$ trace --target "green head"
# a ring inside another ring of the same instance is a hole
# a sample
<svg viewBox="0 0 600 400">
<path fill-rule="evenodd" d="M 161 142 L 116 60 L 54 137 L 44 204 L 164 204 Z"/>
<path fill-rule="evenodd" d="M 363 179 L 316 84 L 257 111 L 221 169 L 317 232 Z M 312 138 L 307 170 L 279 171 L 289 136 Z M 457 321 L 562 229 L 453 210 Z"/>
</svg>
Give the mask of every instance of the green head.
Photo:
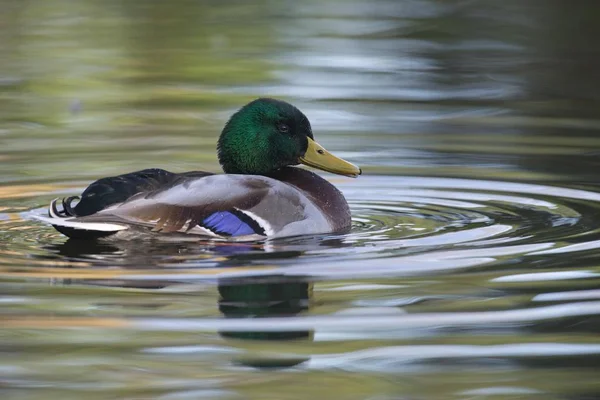
<svg viewBox="0 0 600 400">
<path fill-rule="evenodd" d="M 288 103 L 274 99 L 260 98 L 249 103 L 233 114 L 223 129 L 217 145 L 219 161 L 225 173 L 264 175 L 286 166 L 302 163 L 332 172 L 350 176 L 360 175 L 360 169 L 353 165 L 332 155 L 315 142 L 309 120 L 300 110 Z"/>
</svg>

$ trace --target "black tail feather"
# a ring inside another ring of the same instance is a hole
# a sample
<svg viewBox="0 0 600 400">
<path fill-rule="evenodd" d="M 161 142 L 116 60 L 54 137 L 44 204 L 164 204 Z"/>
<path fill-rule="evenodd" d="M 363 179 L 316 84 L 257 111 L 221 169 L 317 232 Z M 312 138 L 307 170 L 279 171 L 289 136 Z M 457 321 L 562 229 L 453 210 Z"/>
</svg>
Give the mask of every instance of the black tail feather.
<svg viewBox="0 0 600 400">
<path fill-rule="evenodd" d="M 55 218 L 63 218 L 72 217 L 76 216 L 76 215 L 73 209 L 72 202 L 79 199 L 79 196 L 73 196 L 62 199 L 62 210 L 58 210 L 57 203 L 58 199 L 54 199 L 51 203 L 48 212 L 48 216 Z"/>
<path fill-rule="evenodd" d="M 63 210 L 66 216 L 75 216 L 76 214 L 74 210 L 72 205 L 73 201 L 78 200 L 81 198 L 78 196 L 71 196 L 67 198 L 62 200 Z"/>
</svg>

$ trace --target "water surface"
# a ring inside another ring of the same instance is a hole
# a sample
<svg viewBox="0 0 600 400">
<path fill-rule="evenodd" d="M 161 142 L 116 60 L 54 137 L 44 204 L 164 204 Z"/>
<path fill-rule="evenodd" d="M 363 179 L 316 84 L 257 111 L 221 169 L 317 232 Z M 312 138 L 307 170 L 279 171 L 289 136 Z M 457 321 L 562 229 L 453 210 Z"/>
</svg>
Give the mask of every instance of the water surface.
<svg viewBox="0 0 600 400">
<path fill-rule="evenodd" d="M 600 182 L 597 177 L 600 147 L 600 59 L 597 45 L 600 5 L 553 0 L 543 3 L 515 1 L 325 1 L 289 2 L 93 1 L 3 1 L 0 14 L 0 209 L 0 392 L 9 399 L 205 398 L 292 399 L 595 399 L 599 397 L 600 331 Z M 214 146 L 222 125 L 234 110 L 257 96 L 280 97 L 298 106 L 311 120 L 316 139 L 332 151 L 364 168 L 358 180 L 323 174 L 345 193 L 353 213 L 353 232 L 241 244 L 211 242 L 85 243 L 70 241 L 51 228 L 30 219 L 56 197 L 77 194 L 94 179 L 149 167 L 180 171 L 204 169 L 219 172 Z"/>
</svg>

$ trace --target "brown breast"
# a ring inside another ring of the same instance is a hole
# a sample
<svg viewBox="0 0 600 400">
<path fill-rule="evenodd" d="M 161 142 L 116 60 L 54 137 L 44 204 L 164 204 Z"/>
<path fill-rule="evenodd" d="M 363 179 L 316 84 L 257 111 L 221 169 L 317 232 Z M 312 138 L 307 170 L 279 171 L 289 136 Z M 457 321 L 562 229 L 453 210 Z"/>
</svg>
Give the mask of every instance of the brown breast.
<svg viewBox="0 0 600 400">
<path fill-rule="evenodd" d="M 342 193 L 333 185 L 318 175 L 310 171 L 304 169 L 292 167 L 285 167 L 269 175 L 270 177 L 295 186 L 309 197 L 324 214 L 334 228 L 334 231 L 339 232 L 349 231 L 351 224 L 351 216 L 348 204 Z"/>
</svg>

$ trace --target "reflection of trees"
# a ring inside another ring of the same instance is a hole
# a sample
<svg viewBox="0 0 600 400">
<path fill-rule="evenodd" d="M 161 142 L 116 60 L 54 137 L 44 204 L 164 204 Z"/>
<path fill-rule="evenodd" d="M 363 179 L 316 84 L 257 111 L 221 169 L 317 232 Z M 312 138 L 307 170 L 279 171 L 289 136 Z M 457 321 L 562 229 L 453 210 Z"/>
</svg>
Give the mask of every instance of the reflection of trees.
<svg viewBox="0 0 600 400">
<path fill-rule="evenodd" d="M 540 114 L 555 117 L 580 118 L 598 118 L 600 97 L 600 49 L 597 45 L 597 39 L 600 35 L 600 2 L 585 2 L 576 7 L 570 2 L 562 0 L 548 0 L 535 9 L 535 18 L 536 24 L 528 29 L 532 33 L 526 37 L 526 43 L 535 60 L 525 73 L 528 96 L 531 100 L 551 102 L 548 108 L 540 110 Z"/>
<path fill-rule="evenodd" d="M 121 2 L 120 7 L 125 18 L 137 23 L 127 31 L 128 37 L 125 45 L 132 56 L 131 60 L 135 70 L 133 78 L 142 83 L 171 83 L 182 82 L 186 83 L 221 84 L 249 83 L 253 77 L 266 77 L 268 66 L 260 59 L 270 51 L 273 43 L 268 22 L 269 8 L 264 2 L 253 2 L 249 4 L 221 2 L 217 3 L 205 2 L 174 1 L 176 2 L 153 2 L 151 6 L 138 2 Z M 242 19 L 244 24 L 240 25 Z"/>
<path fill-rule="evenodd" d="M 524 42 L 532 60 L 522 72 L 525 95 L 528 101 L 524 112 L 534 117 L 548 118 L 548 123 L 523 129 L 524 134 L 539 137 L 542 145 L 545 137 L 572 138 L 572 145 L 579 149 L 580 154 L 570 155 L 545 155 L 522 157 L 519 162 L 527 170 L 550 172 L 564 177 L 570 181 L 585 180 L 597 181 L 597 172 L 598 167 L 597 150 L 578 144 L 577 137 L 597 137 L 597 128 L 586 127 L 585 120 L 590 119 L 598 120 L 600 107 L 600 51 L 596 43 L 596 38 L 600 37 L 600 2 L 584 2 L 575 8 L 572 3 L 562 0 L 549 0 L 535 8 L 535 24 L 529 27 Z M 553 126 L 552 120 L 567 121 L 565 126 Z M 591 151 L 597 154 L 584 154 Z"/>
<path fill-rule="evenodd" d="M 20 2 L 9 2 L 0 19 L 0 32 L 3 38 L 0 48 L 8 54 L 0 63 L 0 78 L 5 67 L 13 65 L 12 71 L 31 85 L 27 88 L 54 100 L 68 98 L 91 98 L 90 91 L 94 92 L 94 100 L 114 104 L 121 96 L 126 99 L 130 96 L 148 98 L 139 92 L 144 83 L 151 84 L 194 83 L 217 84 L 254 83 L 257 79 L 267 77 L 269 68 L 262 58 L 270 51 L 273 44 L 267 22 L 270 12 L 264 1 L 247 5 L 236 3 L 191 2 L 183 0 L 164 2 L 149 2 L 108 0 L 103 2 L 83 1 L 64 7 L 64 2 L 57 0 L 31 0 Z M 127 89 L 128 83 L 135 83 L 137 87 Z M 112 90 L 124 90 L 119 95 Z"/>
<path fill-rule="evenodd" d="M 0 124 L 13 121 L 41 123 L 36 129 L 24 129 L 7 138 L 14 142 L 52 139 L 52 152 L 35 152 L 36 163 L 5 163 L 2 173 L 11 178 L 61 179 L 73 176 L 73 165 L 78 165 L 77 178 L 97 177 L 102 162 L 104 175 L 165 162 L 165 147 L 181 162 L 214 163 L 214 141 L 224 119 L 210 112 L 225 105 L 235 108 L 264 89 L 263 94 L 324 99 L 327 103 L 316 107 L 328 110 L 325 120 L 334 131 L 359 125 L 343 114 L 365 116 L 365 132 L 411 133 L 405 141 L 383 137 L 375 141 L 357 134 L 351 141 L 339 140 L 339 146 L 357 152 L 365 142 L 368 149 L 391 154 L 378 160 L 371 156 L 365 163 L 388 165 L 392 171 L 409 158 L 409 168 L 438 165 L 456 168 L 522 164 L 526 170 L 585 174 L 597 167 L 596 162 L 548 155 L 524 157 L 507 154 L 505 149 L 518 145 L 501 134 L 541 138 L 572 135 L 575 128 L 552 126 L 557 117 L 562 121 L 596 118 L 600 89 L 600 59 L 595 44 L 600 4 L 591 0 L 575 6 L 565 0 L 526 2 L 515 0 L 450 1 L 442 0 L 402 2 L 356 0 L 341 8 L 334 2 L 299 3 L 190 1 L 82 1 L 67 3 L 60 0 L 5 1 L 0 18 L 0 87 L 5 95 L 0 98 Z M 409 146 L 435 152 L 427 159 L 406 151 Z M 272 80 L 276 70 L 280 80 L 269 88 L 251 86 Z M 577 129 L 576 135 L 596 135 L 595 130 Z M 502 149 L 495 149 L 490 139 L 496 134 Z M 437 168 L 422 173 L 445 173 Z M 316 118 L 315 126 L 328 127 Z M 197 152 L 186 150 L 192 143 Z M 476 141 L 485 134 L 487 141 Z"/>
<path fill-rule="evenodd" d="M 249 96 L 213 91 L 216 86 L 237 84 L 252 85 L 269 79 L 272 67 L 265 59 L 275 45 L 272 25 L 266 22 L 270 15 L 266 2 L 239 3 L 174 0 L 169 2 L 108 0 L 98 1 L 25 0 L 4 2 L 0 19 L 0 90 L 6 95 L 0 96 L 0 129 L 6 123 L 18 122 L 20 130 L 6 138 L 31 152 L 28 142 L 51 140 L 51 146 L 30 156 L 37 162 L 4 165 L 3 174 L 9 178 L 68 179 L 73 176 L 73 165 L 77 165 L 77 177 L 96 177 L 101 163 L 105 175 L 164 162 L 164 155 L 151 159 L 152 153 L 179 148 L 178 159 L 214 163 L 214 143 L 223 123 L 221 116 L 212 116 L 211 112 L 226 105 L 237 107 L 248 100 Z M 194 153 L 185 151 L 192 145 L 198 150 Z M 203 153 L 201 145 L 206 145 L 209 150 Z"/>
<path fill-rule="evenodd" d="M 477 136 L 489 136 L 480 144 L 481 155 L 476 149 L 453 155 L 458 158 L 464 157 L 462 164 L 484 166 L 488 162 L 519 166 L 526 171 L 592 179 L 598 163 L 594 159 L 561 154 L 560 147 L 545 154 L 536 149 L 554 145 L 548 138 L 574 137 L 571 145 L 579 147 L 575 136 L 596 136 L 597 128 L 584 128 L 581 119 L 597 119 L 600 102 L 600 54 L 595 43 L 600 34 L 600 2 L 583 2 L 576 7 L 570 2 L 563 0 L 551 0 L 542 2 L 503 1 L 451 2 L 436 0 L 442 11 L 437 16 L 423 20 L 409 37 L 430 40 L 441 46 L 424 47 L 419 53 L 432 61 L 438 68 L 431 76 L 433 85 L 437 90 L 453 93 L 452 97 L 440 102 L 439 107 L 448 107 L 450 111 L 461 111 L 472 113 L 475 118 L 441 120 L 444 137 L 437 147 L 444 151 L 444 140 L 452 141 L 452 133 L 460 135 L 469 134 L 477 144 Z M 521 141 L 512 142 L 511 137 L 518 139 L 525 137 L 532 154 L 510 154 L 510 147 L 523 146 Z M 503 149 L 494 149 L 495 140 Z"/>
<path fill-rule="evenodd" d="M 427 38 L 444 45 L 424 51 L 440 69 L 434 76 L 440 86 L 466 89 L 473 85 L 487 86 L 490 90 L 497 89 L 498 96 L 478 98 L 472 97 L 473 102 L 491 100 L 490 104 L 520 112 L 532 112 L 536 116 L 597 117 L 597 107 L 590 108 L 591 104 L 580 102 L 599 100 L 600 70 L 600 56 L 594 41 L 600 32 L 598 17 L 600 13 L 600 2 L 586 2 L 577 7 L 565 0 L 553 0 L 537 3 L 514 1 L 499 2 L 490 0 L 473 2 L 456 2 L 450 7 L 447 2 L 438 0 L 440 8 L 446 11 L 433 18 L 428 18 L 411 36 L 417 38 Z M 556 101 L 555 103 L 527 104 L 523 101 L 540 102 Z M 509 90 L 503 95 L 502 87 L 517 89 L 517 93 Z"/>
</svg>

